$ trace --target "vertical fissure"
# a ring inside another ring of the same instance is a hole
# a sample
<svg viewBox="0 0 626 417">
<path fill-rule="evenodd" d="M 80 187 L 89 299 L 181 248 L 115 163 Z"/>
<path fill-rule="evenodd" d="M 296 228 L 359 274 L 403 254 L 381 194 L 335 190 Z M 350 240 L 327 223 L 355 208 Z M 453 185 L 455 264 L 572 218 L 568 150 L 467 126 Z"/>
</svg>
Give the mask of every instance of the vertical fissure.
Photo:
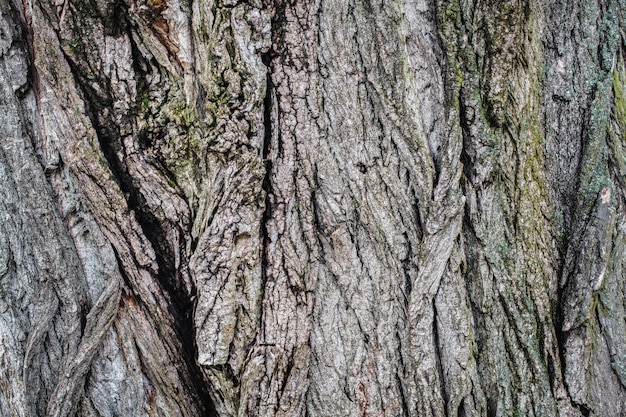
<svg viewBox="0 0 626 417">
<path fill-rule="evenodd" d="M 448 404 L 449 396 L 446 389 L 445 379 L 441 355 L 441 345 L 438 326 L 438 313 L 435 300 L 437 296 L 435 296 L 432 302 L 433 318 L 433 336 L 434 342 L 435 356 L 441 392 L 442 396 L 444 400 L 443 409 L 445 416 L 448 417 Z"/>
<path fill-rule="evenodd" d="M 260 224 L 261 258 L 261 277 L 262 283 L 261 287 L 260 308 L 263 309 L 262 304 L 265 297 L 265 288 L 268 276 L 267 265 L 268 267 L 268 256 L 270 240 L 268 232 L 268 224 L 272 215 L 272 206 L 273 192 L 271 179 L 272 171 L 272 161 L 269 155 L 270 153 L 272 134 L 272 84 L 271 75 L 272 57 L 271 50 L 262 54 L 262 61 L 266 68 L 266 90 L 263 102 L 263 117 L 264 131 L 262 151 L 261 157 L 265 167 L 265 175 L 262 182 L 262 189 L 264 193 L 264 210 L 262 215 Z M 266 343 L 264 331 L 262 331 L 260 343 Z M 265 328 L 261 325 L 261 329 Z"/>
<path fill-rule="evenodd" d="M 402 380 L 399 375 L 396 375 L 396 383 L 398 384 L 401 403 L 403 415 L 404 417 L 408 417 L 411 415 L 410 412 L 410 408 L 409 408 L 407 396 L 405 392 L 405 388 Z"/>
<path fill-rule="evenodd" d="M 210 417 L 216 416 L 215 408 L 209 395 L 208 383 L 195 359 L 197 351 L 192 317 L 194 305 L 193 300 L 196 290 L 192 281 L 189 292 L 185 287 L 180 271 L 181 267 L 176 267 L 176 249 L 184 251 L 184 241 L 179 248 L 171 248 L 168 242 L 166 228 L 171 226 L 160 222 L 158 218 L 151 212 L 126 165 L 118 156 L 118 151 L 123 151 L 123 142 L 113 120 L 100 120 L 103 114 L 112 114 L 113 99 L 108 96 L 103 100 L 92 91 L 86 80 L 83 79 L 80 68 L 68 55 L 64 53 L 65 58 L 69 65 L 72 75 L 82 97 L 86 114 L 90 121 L 96 134 L 100 148 L 112 175 L 126 199 L 128 206 L 155 252 L 158 270 L 154 277 L 166 297 L 168 312 L 171 318 L 171 323 L 182 349 L 181 355 L 188 373 L 189 381 L 185 381 L 194 394 L 200 408 Z M 191 235 L 188 230 L 184 230 L 177 226 L 179 236 Z M 181 255 L 180 264 L 187 264 L 187 259 Z M 131 282 L 125 282 L 132 289 Z M 122 272 L 122 265 L 117 259 Z"/>
</svg>

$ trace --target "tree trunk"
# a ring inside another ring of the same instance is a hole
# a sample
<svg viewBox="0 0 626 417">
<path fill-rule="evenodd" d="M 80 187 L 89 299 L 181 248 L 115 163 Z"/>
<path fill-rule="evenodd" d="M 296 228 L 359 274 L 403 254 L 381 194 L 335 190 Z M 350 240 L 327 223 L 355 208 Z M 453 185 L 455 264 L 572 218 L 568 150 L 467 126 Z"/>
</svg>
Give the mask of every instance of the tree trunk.
<svg viewBox="0 0 626 417">
<path fill-rule="evenodd" d="M 0 0 L 0 415 L 5 416 L 608 416 L 626 416 L 626 0 L 408 0 L 402 1 L 234 0 Z"/>
</svg>

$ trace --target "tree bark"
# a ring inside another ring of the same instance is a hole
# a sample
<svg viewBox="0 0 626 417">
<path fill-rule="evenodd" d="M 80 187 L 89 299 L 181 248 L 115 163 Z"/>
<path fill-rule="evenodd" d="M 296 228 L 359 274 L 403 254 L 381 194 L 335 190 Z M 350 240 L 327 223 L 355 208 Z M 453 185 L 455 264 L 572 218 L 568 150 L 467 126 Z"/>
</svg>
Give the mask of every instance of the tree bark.
<svg viewBox="0 0 626 417">
<path fill-rule="evenodd" d="M 220 0 L 0 0 L 0 415 L 7 416 L 610 416 L 626 414 L 626 0 L 363 0 Z"/>
</svg>

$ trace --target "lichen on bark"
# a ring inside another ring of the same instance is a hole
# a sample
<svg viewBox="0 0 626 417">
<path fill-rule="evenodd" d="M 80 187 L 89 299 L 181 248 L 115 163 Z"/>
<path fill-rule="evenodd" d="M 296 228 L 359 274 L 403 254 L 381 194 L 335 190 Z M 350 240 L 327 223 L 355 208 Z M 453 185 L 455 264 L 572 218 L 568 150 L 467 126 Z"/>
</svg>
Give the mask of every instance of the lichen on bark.
<svg viewBox="0 0 626 417">
<path fill-rule="evenodd" d="M 625 192 L 626 73 L 624 69 L 624 1 L 507 0 L 305 1 L 70 0 L 0 1 L 0 116 L 4 131 L 0 153 L 0 414 L 12 416 L 201 416 L 510 416 L 612 416 L 626 413 Z"/>
</svg>

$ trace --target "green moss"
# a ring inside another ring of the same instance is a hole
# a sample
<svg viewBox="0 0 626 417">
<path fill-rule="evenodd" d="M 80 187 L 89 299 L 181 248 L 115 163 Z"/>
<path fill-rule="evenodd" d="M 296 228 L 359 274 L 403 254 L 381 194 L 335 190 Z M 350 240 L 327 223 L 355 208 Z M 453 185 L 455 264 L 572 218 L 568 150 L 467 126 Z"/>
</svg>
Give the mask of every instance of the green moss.
<svg viewBox="0 0 626 417">
<path fill-rule="evenodd" d="M 495 250 L 498 257 L 500 259 L 504 262 L 508 262 L 511 256 L 512 252 L 512 250 L 508 242 L 504 239 L 495 243 Z"/>
<path fill-rule="evenodd" d="M 456 43 L 457 29 L 462 27 L 461 10 L 460 5 L 458 0 L 452 0 L 454 1 L 443 2 L 440 4 L 438 12 L 438 18 L 444 37 L 444 42 L 447 42 L 447 49 L 451 51 L 450 42 Z"/>
<path fill-rule="evenodd" d="M 582 210 L 588 212 L 593 208 L 598 195 L 604 187 L 613 187 L 608 165 L 610 152 L 607 141 L 610 137 L 611 126 L 610 115 L 612 80 L 608 79 L 598 84 L 595 99 L 592 104 L 590 122 L 587 140 L 584 150 L 583 163 L 580 173 L 580 183 L 578 194 Z"/>
<path fill-rule="evenodd" d="M 188 131 L 197 124 L 199 118 L 195 109 L 188 106 L 184 101 L 185 100 L 181 100 L 170 106 L 169 112 L 171 119 L 178 125 L 186 131 Z"/>
<path fill-rule="evenodd" d="M 77 38 L 73 37 L 74 38 L 67 39 L 67 38 L 62 40 L 62 43 L 68 46 L 73 50 L 77 49 L 78 48 L 80 44 Z"/>
<path fill-rule="evenodd" d="M 614 99 L 613 116 L 619 126 L 622 133 L 626 131 L 626 93 L 625 89 L 626 81 L 626 71 L 624 67 L 624 62 L 621 60 L 613 71 L 613 87 Z"/>
<path fill-rule="evenodd" d="M 146 92 L 140 96 L 137 101 L 139 108 L 140 112 L 143 113 L 147 111 L 149 109 L 150 105 L 150 100 L 148 92 Z"/>
<path fill-rule="evenodd" d="M 612 79 L 613 101 L 611 123 L 609 123 L 608 141 L 609 155 L 609 160 L 616 172 L 615 181 L 619 183 L 622 188 L 626 186 L 626 151 L 625 147 L 626 135 L 626 71 L 623 59 L 620 58 L 612 72 Z M 616 194 L 612 192 L 612 197 Z"/>
</svg>

